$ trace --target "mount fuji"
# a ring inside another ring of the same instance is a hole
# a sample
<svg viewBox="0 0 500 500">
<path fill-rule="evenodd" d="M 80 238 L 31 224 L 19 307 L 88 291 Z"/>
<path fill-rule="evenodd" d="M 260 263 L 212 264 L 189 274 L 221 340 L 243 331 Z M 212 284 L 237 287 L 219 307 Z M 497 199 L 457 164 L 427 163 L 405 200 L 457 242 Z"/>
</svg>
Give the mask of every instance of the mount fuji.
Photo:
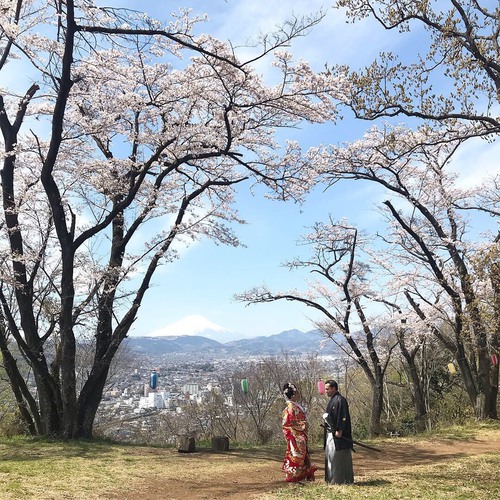
<svg viewBox="0 0 500 500">
<path fill-rule="evenodd" d="M 168 337 L 191 336 L 198 336 L 207 338 L 222 343 L 238 340 L 246 336 L 230 331 L 223 327 L 212 322 L 203 316 L 199 315 L 190 315 L 145 335 L 147 337 Z"/>
</svg>

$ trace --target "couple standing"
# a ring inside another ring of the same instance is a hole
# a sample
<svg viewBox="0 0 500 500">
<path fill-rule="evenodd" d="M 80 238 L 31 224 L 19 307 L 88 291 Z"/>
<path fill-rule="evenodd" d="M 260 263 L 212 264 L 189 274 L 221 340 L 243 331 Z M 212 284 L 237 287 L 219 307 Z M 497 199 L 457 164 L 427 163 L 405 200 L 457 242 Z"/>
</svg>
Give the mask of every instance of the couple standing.
<svg viewBox="0 0 500 500">
<path fill-rule="evenodd" d="M 338 384 L 333 380 L 328 380 L 325 384 L 325 392 L 330 398 L 324 415 L 325 421 L 325 482 L 336 484 L 349 484 L 354 482 L 352 459 L 352 445 L 351 422 L 347 400 L 338 391 Z M 308 427 L 305 410 L 298 404 L 299 392 L 295 385 L 288 383 L 283 387 L 283 392 L 287 401 L 287 405 L 283 412 L 282 426 L 287 445 L 283 468 L 286 482 L 299 482 L 305 480 L 314 481 L 314 472 L 318 469 L 311 461 L 307 443 L 307 433 Z"/>
</svg>

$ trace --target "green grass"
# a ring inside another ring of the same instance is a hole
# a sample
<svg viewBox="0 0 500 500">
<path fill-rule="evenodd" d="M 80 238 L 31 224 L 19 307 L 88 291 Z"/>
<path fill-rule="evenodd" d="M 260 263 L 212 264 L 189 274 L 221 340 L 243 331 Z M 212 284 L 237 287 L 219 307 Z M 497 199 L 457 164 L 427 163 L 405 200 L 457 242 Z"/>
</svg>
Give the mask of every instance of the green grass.
<svg viewBox="0 0 500 500">
<path fill-rule="evenodd" d="M 233 484 L 232 490 L 245 495 L 246 488 L 258 485 L 257 497 L 264 499 L 343 499 L 347 498 L 394 499 L 483 499 L 500 498 L 500 451 L 482 451 L 485 442 L 500 443 L 500 421 L 479 423 L 471 422 L 462 427 L 451 427 L 414 437 L 377 439 L 369 442 L 380 448 L 392 447 L 393 453 L 369 455 L 361 452 L 354 455 L 354 463 L 358 470 L 355 484 L 348 486 L 325 485 L 320 476 L 316 482 L 303 485 L 287 485 L 283 481 L 280 469 L 284 448 L 283 444 L 276 446 L 231 448 L 229 453 L 213 453 L 207 449 L 201 449 L 195 454 L 179 454 L 176 449 L 158 447 L 126 445 L 102 441 L 82 442 L 62 442 L 22 437 L 0 438 L 0 499 L 70 499 L 87 500 L 122 497 L 149 500 L 145 487 L 153 482 L 161 492 L 163 487 L 174 488 L 176 481 L 187 489 L 179 490 L 177 498 L 202 498 L 182 495 L 189 491 L 205 491 L 205 498 L 222 497 L 227 494 L 219 490 L 228 482 Z M 448 454 L 436 460 L 426 452 L 434 446 L 446 447 Z M 469 446 L 480 446 L 479 454 L 469 455 L 454 452 L 458 448 L 467 451 Z M 412 456 L 403 454 L 408 448 L 422 455 L 423 459 L 410 464 Z M 319 447 L 314 453 L 316 462 L 320 462 L 322 453 Z M 213 490 L 202 490 L 207 486 Z M 258 477 L 253 477 L 258 469 Z"/>
<path fill-rule="evenodd" d="M 128 448 L 118 445 L 88 442 L 56 442 L 19 438 L 0 440 L 0 498 L 63 498 L 63 494 L 67 494 L 66 498 L 78 498 L 79 494 L 88 495 L 84 498 L 98 498 L 99 491 L 111 490 L 116 487 L 116 480 L 127 480 L 128 463 L 133 464 L 135 460 L 128 461 L 126 455 Z"/>
<path fill-rule="evenodd" d="M 424 465 L 414 465 L 406 466 L 402 462 L 400 467 L 383 471 L 365 471 L 364 475 L 356 477 L 354 485 L 326 485 L 321 481 L 304 485 L 289 485 L 261 498 L 268 500 L 275 499 L 313 500 L 338 499 L 358 499 L 367 498 L 376 500 L 403 499 L 422 499 L 429 500 L 446 499 L 489 500 L 493 498 L 500 498 L 500 446 L 497 452 L 447 459 Z M 481 422 L 471 421 L 463 426 L 450 426 L 431 432 L 427 432 L 417 436 L 393 439 L 384 438 L 370 441 L 373 445 L 383 448 L 385 443 L 396 442 L 402 447 L 408 444 L 428 443 L 431 447 L 435 445 L 471 442 L 478 438 L 499 440 L 500 421 L 490 421 Z"/>
<path fill-rule="evenodd" d="M 357 478 L 354 485 L 345 486 L 327 485 L 320 483 L 302 486 L 298 485 L 288 486 L 261 498 L 270 499 L 300 499 L 307 500 L 344 499 L 356 499 L 367 498 L 379 500 L 400 499 L 423 499 L 430 500 L 451 498 L 456 499 L 462 499 L 489 500 L 493 498 L 500 498 L 500 452 L 496 454 L 489 454 L 463 458 L 433 465 L 407 467 L 403 467 L 395 471 L 383 472 L 383 479 L 379 473 L 371 474 Z"/>
</svg>

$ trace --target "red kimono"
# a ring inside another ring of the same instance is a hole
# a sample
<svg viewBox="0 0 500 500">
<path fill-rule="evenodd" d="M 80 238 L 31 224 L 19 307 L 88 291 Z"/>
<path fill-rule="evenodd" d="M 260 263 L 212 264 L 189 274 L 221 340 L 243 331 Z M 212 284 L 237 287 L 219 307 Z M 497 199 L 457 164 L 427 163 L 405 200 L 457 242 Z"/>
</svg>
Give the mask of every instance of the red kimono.
<svg viewBox="0 0 500 500">
<path fill-rule="evenodd" d="M 282 426 L 287 445 L 283 466 L 283 470 L 285 473 L 285 480 L 288 482 L 298 482 L 306 479 L 312 481 L 314 480 L 314 472 L 318 469 L 311 462 L 307 444 L 307 430 L 308 426 L 304 409 L 298 403 L 291 401 L 287 401 L 287 405 L 283 412 L 282 419 Z"/>
</svg>

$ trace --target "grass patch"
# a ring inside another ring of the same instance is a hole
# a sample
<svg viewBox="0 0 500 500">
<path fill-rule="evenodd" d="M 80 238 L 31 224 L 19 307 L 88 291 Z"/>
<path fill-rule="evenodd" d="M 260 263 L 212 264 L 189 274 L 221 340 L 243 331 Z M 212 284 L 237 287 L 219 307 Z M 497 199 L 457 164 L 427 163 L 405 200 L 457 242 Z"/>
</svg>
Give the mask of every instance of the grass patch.
<svg viewBox="0 0 500 500">
<path fill-rule="evenodd" d="M 227 453 L 212 453 L 209 449 L 197 448 L 197 454 L 181 454 L 172 448 L 126 445 L 103 442 L 60 442 L 17 437 L 13 439 L 0 439 L 0 499 L 66 499 L 91 500 L 129 497 L 130 491 L 141 492 L 149 481 L 163 482 L 175 477 L 177 482 L 185 485 L 187 492 L 192 485 L 193 478 L 203 483 L 203 477 L 220 477 L 225 474 L 248 475 L 249 459 L 254 465 L 280 468 L 276 465 L 277 456 L 282 457 L 282 447 L 273 451 L 267 448 L 237 449 Z M 140 497 L 138 492 L 137 498 L 148 498 L 147 492 Z M 202 485 L 193 485 L 199 490 Z"/>
<path fill-rule="evenodd" d="M 417 499 L 434 500 L 451 498 L 456 499 L 464 499 L 487 500 L 500 497 L 500 479 L 498 475 L 500 468 L 500 453 L 466 457 L 456 460 L 443 462 L 433 465 L 406 467 L 390 471 L 385 471 L 382 478 L 380 473 L 357 477 L 355 485 L 334 485 L 328 486 L 321 482 L 304 485 L 290 485 L 268 495 L 261 497 L 267 500 L 278 499 L 324 500 L 329 499 L 355 499 L 368 498 L 376 500 L 403 499 Z"/>
<path fill-rule="evenodd" d="M 487 420 L 481 421 L 471 420 L 462 425 L 448 426 L 441 428 L 439 428 L 431 432 L 422 434 L 421 437 L 427 437 L 431 438 L 434 437 L 457 440 L 459 439 L 468 440 L 472 439 L 477 435 L 484 437 L 496 434 L 500 429 L 500 420 Z"/>
<path fill-rule="evenodd" d="M 129 480 L 134 474 L 133 468 L 140 458 L 127 456 L 129 448 L 118 445 L 88 442 L 57 442 L 34 440 L 26 438 L 17 438 L 12 440 L 4 440 L 0 442 L 0 498 L 101 498 L 99 493 L 116 489 L 117 482 Z"/>
<path fill-rule="evenodd" d="M 280 470 L 284 451 L 284 445 L 274 446 L 232 448 L 226 453 L 213 453 L 207 448 L 197 448 L 197 454 L 180 454 L 173 448 L 126 445 L 103 441 L 79 442 L 62 442 L 22 437 L 0 439 L 0 498 L 6 500 L 17 499 L 75 499 L 82 500 L 163 498 L 153 492 L 172 491 L 173 498 L 221 498 L 304 499 L 355 499 L 359 498 L 386 499 L 483 499 L 500 498 L 500 450 L 490 444 L 500 442 L 500 422 L 472 422 L 464 427 L 453 427 L 416 437 L 387 438 L 370 441 L 375 447 L 388 449 L 385 454 L 355 453 L 356 483 L 350 486 L 329 486 L 324 484 L 320 473 L 316 482 L 303 485 L 287 485 Z M 320 462 L 322 451 L 319 447 L 314 453 L 316 462 Z M 432 452 L 439 446 L 442 452 L 438 459 Z M 148 493 L 147 488 L 152 485 L 157 489 Z M 484 449 L 489 442 L 489 451 Z M 474 448 L 474 454 L 468 454 Z"/>
</svg>

